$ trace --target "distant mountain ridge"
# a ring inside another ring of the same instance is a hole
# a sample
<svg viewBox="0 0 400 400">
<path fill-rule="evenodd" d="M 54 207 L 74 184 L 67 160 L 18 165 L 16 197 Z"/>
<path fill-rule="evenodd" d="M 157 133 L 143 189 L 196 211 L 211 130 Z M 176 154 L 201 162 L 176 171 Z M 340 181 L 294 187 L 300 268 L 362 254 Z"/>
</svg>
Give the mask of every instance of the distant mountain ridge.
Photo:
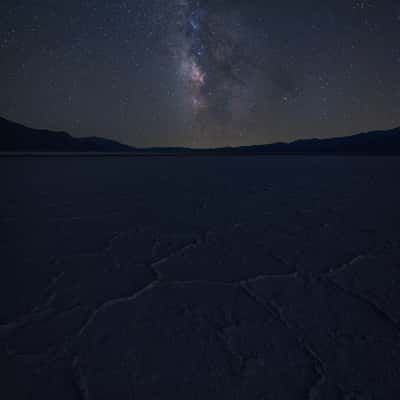
<svg viewBox="0 0 400 400">
<path fill-rule="evenodd" d="M 76 138 L 67 133 L 33 129 L 5 119 L 0 117 L 0 152 L 6 153 L 19 152 L 32 153 L 39 152 L 84 153 L 88 152 L 99 153 L 112 153 L 161 154 L 165 155 L 172 154 L 273 154 L 387 154 L 400 155 L 400 128 L 383 131 L 376 131 L 349 136 L 324 139 L 303 139 L 288 143 L 277 143 L 261 145 L 207 149 L 193 149 L 181 147 L 173 147 L 135 148 L 112 140 L 98 137 Z"/>
<path fill-rule="evenodd" d="M 41 130 L 29 128 L 20 124 L 0 118 L 0 151 L 3 152 L 121 152 L 132 151 L 131 147 L 112 140 L 96 137 L 76 138 L 65 132 L 55 132 L 47 130 Z"/>
</svg>

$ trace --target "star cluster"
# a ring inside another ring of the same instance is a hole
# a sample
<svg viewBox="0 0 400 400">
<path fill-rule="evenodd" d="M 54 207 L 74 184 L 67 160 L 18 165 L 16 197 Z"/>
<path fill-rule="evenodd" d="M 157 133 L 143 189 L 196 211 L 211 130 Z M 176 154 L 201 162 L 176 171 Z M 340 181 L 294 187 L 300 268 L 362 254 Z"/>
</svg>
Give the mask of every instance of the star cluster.
<svg viewBox="0 0 400 400">
<path fill-rule="evenodd" d="M 243 145 L 291 140 L 304 137 L 328 137 L 400 125 L 400 10 L 398 1 L 352 0 L 305 1 L 185 0 L 92 0 L 64 2 L 5 0 L 0 5 L 0 115 L 31 126 L 66 131 L 77 136 L 99 135 L 122 141 L 135 146 L 208 146 Z"/>
</svg>

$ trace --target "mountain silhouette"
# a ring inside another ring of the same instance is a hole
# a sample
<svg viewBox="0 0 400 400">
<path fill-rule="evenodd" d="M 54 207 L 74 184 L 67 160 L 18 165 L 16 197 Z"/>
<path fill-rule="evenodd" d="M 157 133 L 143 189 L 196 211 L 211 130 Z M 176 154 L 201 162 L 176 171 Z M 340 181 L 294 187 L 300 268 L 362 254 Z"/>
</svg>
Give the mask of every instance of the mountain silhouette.
<svg viewBox="0 0 400 400">
<path fill-rule="evenodd" d="M 134 148 L 113 140 L 97 137 L 76 138 L 65 132 L 57 132 L 33 129 L 0 117 L 0 152 L 79 152 L 124 153 L 147 154 L 191 154 L 195 155 L 208 154 L 242 154 L 246 155 L 259 154 L 387 154 L 400 155 L 400 128 L 383 131 L 375 131 L 348 136 L 325 139 L 303 139 L 288 143 L 277 143 L 261 145 L 234 147 L 228 147 L 212 149 L 194 149 L 179 147 Z"/>
<path fill-rule="evenodd" d="M 96 137 L 76 138 L 65 132 L 56 132 L 45 130 L 32 129 L 14 122 L 9 121 L 0 117 L 0 151 L 5 152 L 121 152 L 132 151 L 131 147 L 112 140 Z"/>
</svg>

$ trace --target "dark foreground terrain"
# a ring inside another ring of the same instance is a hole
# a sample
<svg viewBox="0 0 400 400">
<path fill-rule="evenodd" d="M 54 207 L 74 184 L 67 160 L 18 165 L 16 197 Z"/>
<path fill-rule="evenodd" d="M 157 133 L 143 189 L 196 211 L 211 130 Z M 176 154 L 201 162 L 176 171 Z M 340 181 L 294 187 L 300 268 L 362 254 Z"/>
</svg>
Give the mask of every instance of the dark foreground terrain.
<svg viewBox="0 0 400 400">
<path fill-rule="evenodd" d="M 363 400 L 400 398 L 400 158 L 303 157 L 91 158 L 0 158 L 1 195 L 0 200 L 0 399 L 158 399 Z"/>
</svg>

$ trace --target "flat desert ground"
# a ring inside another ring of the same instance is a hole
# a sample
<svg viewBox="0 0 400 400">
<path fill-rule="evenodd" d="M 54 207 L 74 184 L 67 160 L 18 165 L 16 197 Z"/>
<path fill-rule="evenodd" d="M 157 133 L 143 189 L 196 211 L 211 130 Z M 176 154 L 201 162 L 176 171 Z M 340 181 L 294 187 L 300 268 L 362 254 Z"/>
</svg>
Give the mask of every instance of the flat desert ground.
<svg viewBox="0 0 400 400">
<path fill-rule="evenodd" d="M 209 157 L 62 157 L 21 157 L 0 159 L 0 254 L 0 398 L 53 400 L 126 399 L 154 400 L 175 399 L 345 400 L 400 399 L 400 158 L 380 157 Z"/>
</svg>

